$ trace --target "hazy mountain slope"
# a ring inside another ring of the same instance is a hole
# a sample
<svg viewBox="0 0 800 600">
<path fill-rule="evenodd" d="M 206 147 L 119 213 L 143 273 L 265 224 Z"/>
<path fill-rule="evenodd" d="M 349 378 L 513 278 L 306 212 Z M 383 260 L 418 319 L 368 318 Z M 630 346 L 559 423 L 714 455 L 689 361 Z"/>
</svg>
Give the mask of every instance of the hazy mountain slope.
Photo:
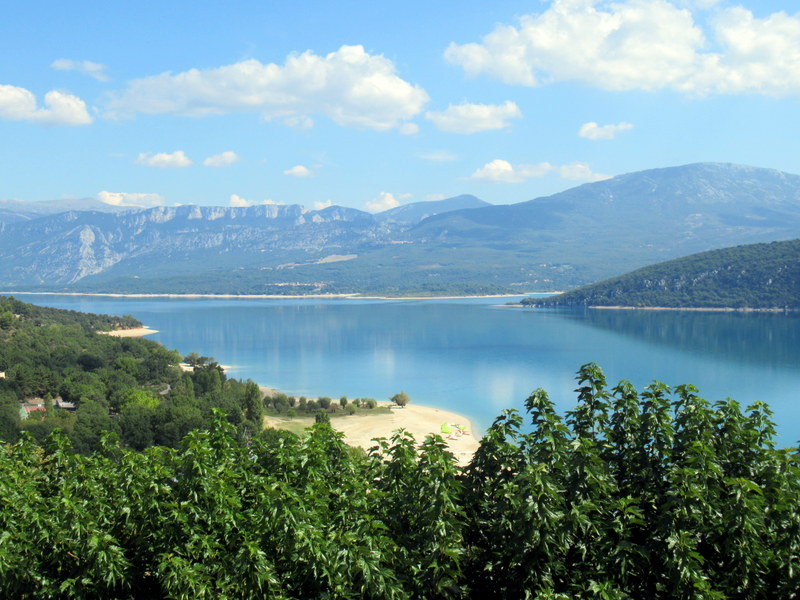
<svg viewBox="0 0 800 600">
<path fill-rule="evenodd" d="M 436 215 L 457 210 L 470 209 L 491 206 L 490 204 L 471 195 L 461 195 L 456 197 L 435 201 L 428 201 L 411 203 L 381 212 L 375 215 L 376 219 L 382 222 L 390 222 L 407 225 L 415 225 L 426 218 Z"/>
<path fill-rule="evenodd" d="M 800 240 L 747 245 L 705 252 L 643 268 L 627 274 L 580 288 L 567 293 L 542 300 L 529 300 L 525 303 L 555 306 L 561 305 L 582 306 L 646 306 L 673 307 L 800 308 Z"/>
<path fill-rule="evenodd" d="M 468 195 L 432 203 L 416 203 L 377 215 L 335 206 L 316 212 L 301 207 L 276 205 L 236 208 L 184 206 L 118 214 L 73 212 L 4 224 L 0 230 L 0 286 L 8 290 L 53 289 L 172 292 L 179 284 L 182 291 L 262 293 L 291 289 L 345 292 L 430 293 L 459 293 L 469 289 L 517 292 L 573 288 L 648 265 L 698 252 L 742 244 L 800 238 L 800 176 L 765 169 L 723 164 L 697 164 L 628 174 L 518 204 L 493 206 Z M 422 219 L 426 213 L 460 207 Z"/>
<path fill-rule="evenodd" d="M 750 242 L 792 238 L 800 235 L 800 176 L 765 169 L 721 164 L 698 164 L 628 174 L 604 181 L 580 186 L 555 195 L 513 205 L 454 212 L 429 218 L 412 230 L 413 239 L 456 244 L 470 243 L 521 245 L 538 249 L 543 260 L 587 265 L 603 276 L 611 275 L 602 265 L 621 271 L 698 251 Z M 592 260 L 592 256 L 602 256 L 601 265 Z"/>
</svg>

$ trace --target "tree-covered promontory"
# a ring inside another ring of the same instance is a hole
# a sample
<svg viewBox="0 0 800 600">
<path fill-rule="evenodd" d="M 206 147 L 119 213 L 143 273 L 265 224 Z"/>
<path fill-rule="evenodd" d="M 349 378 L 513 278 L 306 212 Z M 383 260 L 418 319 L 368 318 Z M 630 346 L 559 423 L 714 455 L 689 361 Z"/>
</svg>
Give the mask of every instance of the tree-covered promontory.
<svg viewBox="0 0 800 600">
<path fill-rule="evenodd" d="M 134 318 L 96 315 L 37 306 L 0 296 L 0 440 L 14 442 L 24 430 L 42 443 L 54 429 L 60 429 L 67 435 L 74 450 L 88 454 L 98 447 L 103 432 L 111 431 L 119 434 L 125 446 L 138 450 L 154 445 L 176 447 L 189 431 L 209 424 L 213 408 L 221 409 L 243 437 L 261 430 L 262 395 L 256 383 L 228 379 L 218 364 L 210 359 L 188 371 L 180 367 L 181 355 L 150 340 L 102 335 L 97 332 L 142 325 Z"/>
<path fill-rule="evenodd" d="M 639 269 L 627 274 L 582 287 L 566 293 L 542 299 L 529 298 L 522 301 L 524 305 L 556 306 L 690 307 L 707 308 L 800 309 L 800 240 L 787 241 L 746 245 L 701 253 Z"/>
</svg>

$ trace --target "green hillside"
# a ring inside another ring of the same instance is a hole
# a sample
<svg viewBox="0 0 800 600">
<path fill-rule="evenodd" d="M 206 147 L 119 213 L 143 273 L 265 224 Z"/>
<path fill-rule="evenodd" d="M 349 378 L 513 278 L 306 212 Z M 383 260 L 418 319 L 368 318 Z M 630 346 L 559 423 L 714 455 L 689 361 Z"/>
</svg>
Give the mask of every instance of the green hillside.
<svg viewBox="0 0 800 600">
<path fill-rule="evenodd" d="M 735 308 L 767 309 L 778 308 L 800 309 L 800 239 L 791 241 L 753 244 L 704 252 L 643 268 L 624 275 L 582 287 L 567 293 L 545 299 L 524 299 L 523 304 L 549 306 L 589 306 Z"/>
</svg>

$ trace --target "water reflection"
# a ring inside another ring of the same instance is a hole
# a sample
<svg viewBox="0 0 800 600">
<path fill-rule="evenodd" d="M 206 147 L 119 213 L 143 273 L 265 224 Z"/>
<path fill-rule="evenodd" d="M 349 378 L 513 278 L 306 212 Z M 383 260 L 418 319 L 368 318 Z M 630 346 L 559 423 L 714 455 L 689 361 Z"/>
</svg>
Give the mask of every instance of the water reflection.
<svg viewBox="0 0 800 600">
<path fill-rule="evenodd" d="M 481 302 L 431 301 L 106 299 L 35 296 L 36 303 L 91 312 L 133 315 L 160 332 L 152 338 L 185 354 L 193 350 L 236 368 L 231 374 L 300 395 L 387 398 L 402 389 L 409 393 L 413 401 L 465 413 L 472 418 L 478 431 L 488 426 L 503 408 L 520 407 L 534 388 L 546 388 L 562 413 L 574 406 L 575 371 L 586 362 L 601 364 L 611 385 L 628 378 L 640 389 L 657 378 L 671 386 L 694 382 L 705 398 L 712 402 L 730 395 L 744 404 L 763 399 L 772 405 L 785 444 L 800 438 L 800 368 L 800 319 L 793 315 L 581 310 L 577 311 L 495 308 L 493 299 Z"/>
<path fill-rule="evenodd" d="M 608 310 L 587 309 L 575 311 L 561 311 L 564 318 L 578 320 L 594 327 L 637 338 L 653 344 L 671 346 L 696 355 L 712 355 L 716 358 L 749 363 L 756 362 L 792 368 L 800 368 L 800 316 L 796 313 L 756 313 L 625 310 Z"/>
</svg>

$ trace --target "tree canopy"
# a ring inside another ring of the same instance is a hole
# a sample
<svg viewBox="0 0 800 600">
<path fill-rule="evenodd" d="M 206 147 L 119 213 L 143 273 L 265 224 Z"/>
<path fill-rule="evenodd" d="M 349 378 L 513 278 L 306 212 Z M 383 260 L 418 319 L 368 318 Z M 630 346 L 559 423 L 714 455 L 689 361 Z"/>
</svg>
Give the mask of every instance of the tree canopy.
<svg viewBox="0 0 800 600">
<path fill-rule="evenodd" d="M 38 447 L 26 433 L 18 443 L 0 447 L 0 596 L 11 598 L 451 598 L 489 597 L 555 599 L 600 598 L 793 598 L 800 587 L 797 562 L 800 555 L 800 475 L 797 449 L 777 449 L 769 407 L 759 402 L 744 410 L 732 399 L 709 405 L 690 384 L 671 389 L 657 381 L 638 392 L 626 381 L 609 388 L 599 367 L 590 363 L 579 370 L 576 408 L 560 416 L 544 390 L 535 390 L 526 401 L 527 419 L 512 409 L 500 415 L 486 433 L 470 465 L 460 470 L 439 436 L 432 435 L 419 443 L 403 430 L 377 443 L 368 454 L 348 447 L 328 423 L 316 423 L 304 438 L 270 429 L 245 439 L 226 413 L 214 409 L 209 427 L 188 432 L 174 449 L 153 446 L 140 453 L 107 432 L 92 454 L 74 453 L 69 438 L 55 431 Z"/>
<path fill-rule="evenodd" d="M 546 298 L 525 298 L 522 304 L 546 306 L 705 307 L 762 308 L 800 308 L 800 240 L 745 245 L 704 252 L 650 266 L 616 277 L 581 287 L 566 293 Z"/>
</svg>

